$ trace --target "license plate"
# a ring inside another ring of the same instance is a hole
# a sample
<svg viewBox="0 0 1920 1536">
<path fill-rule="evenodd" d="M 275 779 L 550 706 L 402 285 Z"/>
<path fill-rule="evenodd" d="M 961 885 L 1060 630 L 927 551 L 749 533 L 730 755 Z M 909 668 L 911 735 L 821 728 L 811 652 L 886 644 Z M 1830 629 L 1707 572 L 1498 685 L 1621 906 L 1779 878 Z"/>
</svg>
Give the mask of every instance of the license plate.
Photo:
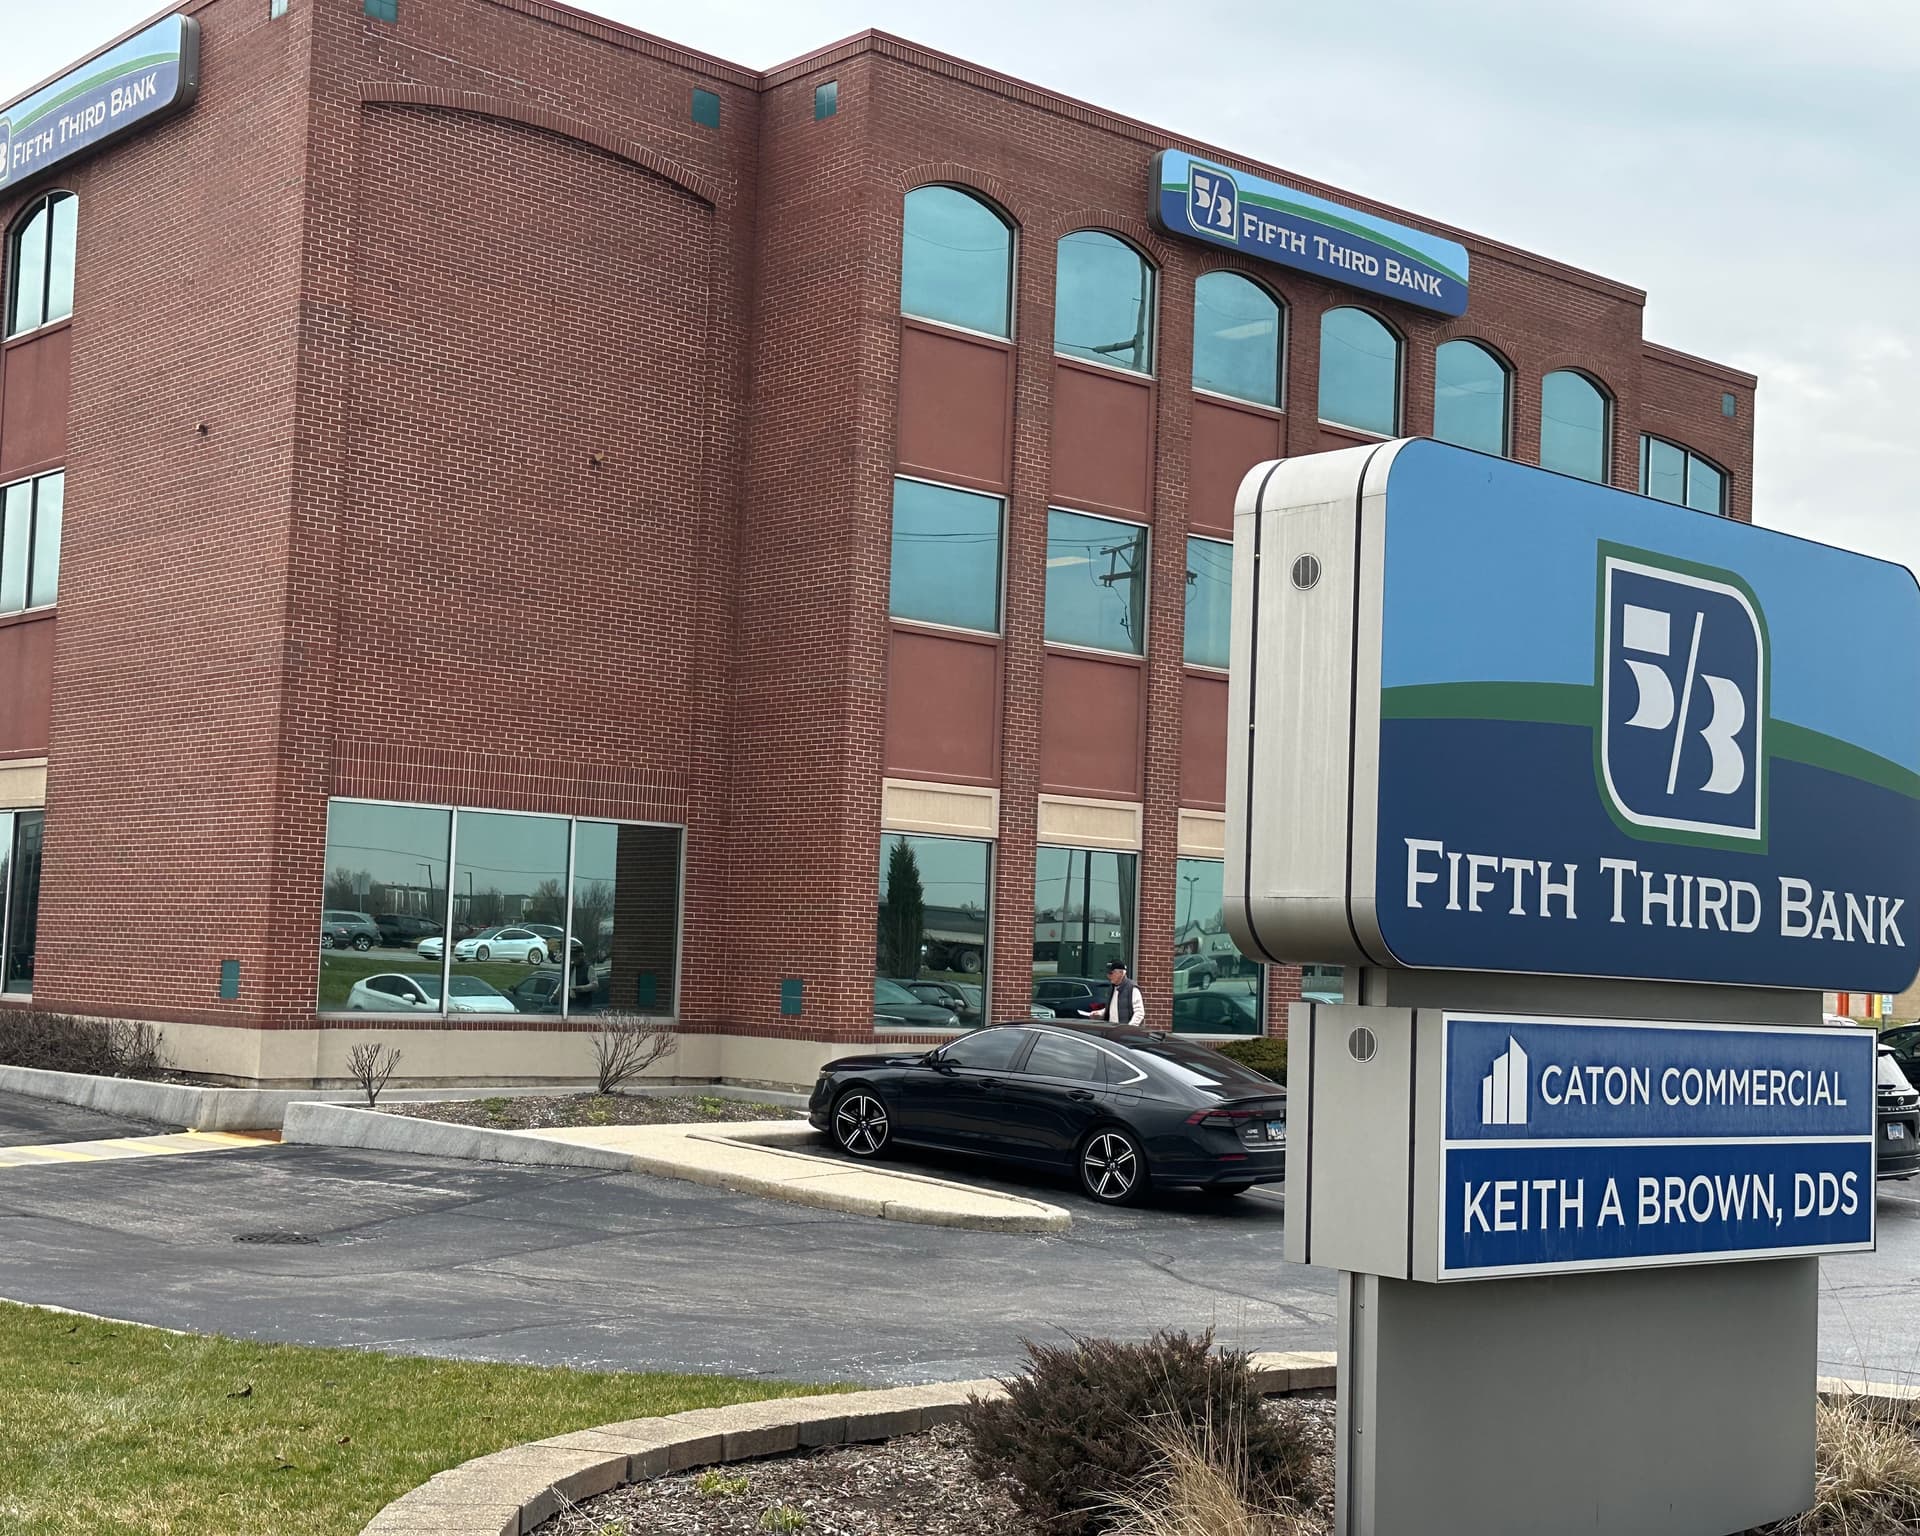
<svg viewBox="0 0 1920 1536">
<path fill-rule="evenodd" d="M 1907 1138 L 1907 1126 L 1901 1122 L 1889 1122 L 1886 1128 L 1888 1140 L 1902 1140 Z"/>
<path fill-rule="evenodd" d="M 1268 1139 L 1274 1141 L 1284 1140 L 1286 1127 L 1284 1120 L 1269 1120 L 1266 1127 Z"/>
</svg>

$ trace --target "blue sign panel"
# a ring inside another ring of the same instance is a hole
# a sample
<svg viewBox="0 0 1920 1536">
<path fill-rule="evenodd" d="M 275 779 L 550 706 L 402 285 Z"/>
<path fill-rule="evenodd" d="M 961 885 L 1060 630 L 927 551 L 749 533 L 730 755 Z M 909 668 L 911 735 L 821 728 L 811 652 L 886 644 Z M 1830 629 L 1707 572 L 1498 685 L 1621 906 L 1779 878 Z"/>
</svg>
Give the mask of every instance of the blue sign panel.
<svg viewBox="0 0 1920 1536">
<path fill-rule="evenodd" d="M 197 91 L 199 74 L 199 23 L 190 17 L 169 16 L 79 66 L 0 112 L 0 188 L 7 188 L 67 162 L 161 116 L 189 105 Z"/>
<path fill-rule="evenodd" d="M 1464 314 L 1468 300 L 1468 254 L 1462 245 L 1248 174 L 1212 164 L 1183 151 L 1168 150 L 1156 157 L 1151 214 L 1154 222 L 1170 234 L 1211 241 L 1250 256 L 1449 316 Z"/>
<path fill-rule="evenodd" d="M 1920 588 L 1904 567 L 1420 439 L 1394 449 L 1385 477 L 1377 794 L 1373 848 L 1372 935 L 1361 937 L 1373 964 L 1883 992 L 1904 990 L 1920 968 L 1920 647 Z"/>
<path fill-rule="evenodd" d="M 1874 1246 L 1875 1035 L 1867 1029 L 1676 1025 L 1452 1014 L 1444 1018 L 1444 1103 L 1439 1276 L 1452 1280 L 1862 1250 Z"/>
</svg>

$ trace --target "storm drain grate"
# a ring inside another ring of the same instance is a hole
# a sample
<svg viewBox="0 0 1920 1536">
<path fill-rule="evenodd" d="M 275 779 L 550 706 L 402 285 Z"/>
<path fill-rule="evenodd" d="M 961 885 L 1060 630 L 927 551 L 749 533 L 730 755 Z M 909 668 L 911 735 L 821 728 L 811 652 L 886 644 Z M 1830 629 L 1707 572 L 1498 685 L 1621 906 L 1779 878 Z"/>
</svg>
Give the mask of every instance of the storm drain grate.
<svg viewBox="0 0 1920 1536">
<path fill-rule="evenodd" d="M 317 1243 L 317 1238 L 296 1232 L 270 1231 L 238 1234 L 233 1239 L 236 1243 L 247 1244 L 280 1245 L 309 1245 Z"/>
</svg>

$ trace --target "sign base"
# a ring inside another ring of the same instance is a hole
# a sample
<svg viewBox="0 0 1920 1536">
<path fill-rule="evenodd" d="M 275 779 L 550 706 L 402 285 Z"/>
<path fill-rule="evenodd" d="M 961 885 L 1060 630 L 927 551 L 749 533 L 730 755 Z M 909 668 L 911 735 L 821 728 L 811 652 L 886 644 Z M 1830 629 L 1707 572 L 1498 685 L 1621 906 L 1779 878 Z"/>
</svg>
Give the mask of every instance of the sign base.
<svg viewBox="0 0 1920 1536">
<path fill-rule="evenodd" d="M 1799 1259 L 1438 1285 L 1343 1272 L 1340 1277 L 1336 1530 L 1348 1536 L 1719 1536 L 1797 1514 L 1813 1502 L 1818 1259 Z"/>
</svg>

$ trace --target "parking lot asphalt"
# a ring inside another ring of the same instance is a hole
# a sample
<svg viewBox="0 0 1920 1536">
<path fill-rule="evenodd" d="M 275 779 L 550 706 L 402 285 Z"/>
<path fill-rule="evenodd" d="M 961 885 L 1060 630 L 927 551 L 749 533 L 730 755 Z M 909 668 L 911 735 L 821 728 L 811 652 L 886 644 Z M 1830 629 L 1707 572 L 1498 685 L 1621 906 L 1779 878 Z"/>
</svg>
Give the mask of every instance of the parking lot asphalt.
<svg viewBox="0 0 1920 1536">
<path fill-rule="evenodd" d="M 1065 1237 L 1012 1236 L 924 1227 L 797 1208 L 646 1176 L 438 1161 L 306 1146 L 271 1146 L 242 1156 L 112 1163 L 0 1172 L 0 1296 L 196 1331 L 457 1357 L 608 1368 L 714 1371 L 809 1380 L 905 1383 L 1005 1373 L 1020 1361 L 1019 1340 L 1076 1332 L 1138 1336 L 1160 1327 L 1217 1328 L 1224 1341 L 1250 1348 L 1325 1349 L 1334 1345 L 1334 1275 L 1281 1261 L 1282 1200 L 1262 1190 L 1216 1205 L 1175 1190 L 1123 1211 L 1092 1208 L 1059 1185 L 953 1159 L 916 1159 L 907 1166 L 1062 1201 L 1076 1221 Z M 1821 1371 L 1920 1383 L 1920 1182 L 1882 1188 L 1880 1251 L 1823 1262 Z"/>
<path fill-rule="evenodd" d="M 114 1137 L 151 1135 L 176 1128 L 107 1115 L 76 1106 L 20 1095 L 0 1093 L 0 1147 L 41 1145 L 96 1140 Z"/>
</svg>

